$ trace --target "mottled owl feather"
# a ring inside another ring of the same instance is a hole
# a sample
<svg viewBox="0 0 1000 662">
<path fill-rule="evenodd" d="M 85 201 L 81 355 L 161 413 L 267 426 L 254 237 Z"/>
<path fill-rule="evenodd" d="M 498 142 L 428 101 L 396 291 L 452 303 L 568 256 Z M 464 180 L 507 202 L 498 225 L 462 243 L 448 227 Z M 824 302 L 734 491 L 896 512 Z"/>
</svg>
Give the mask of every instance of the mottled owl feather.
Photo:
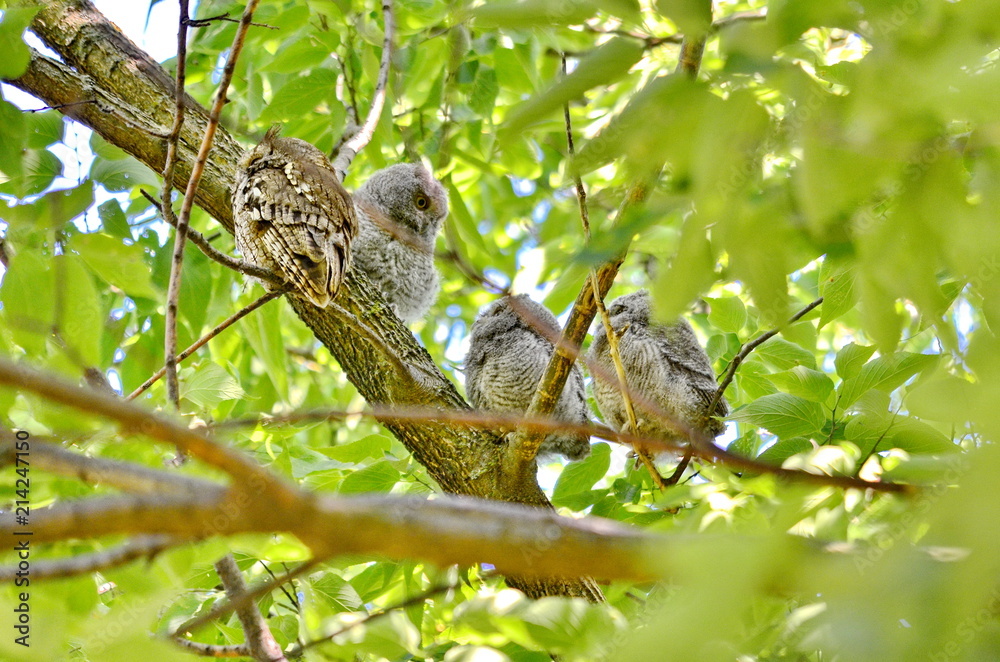
<svg viewBox="0 0 1000 662">
<path fill-rule="evenodd" d="M 277 126 L 269 130 L 262 141 L 244 155 L 240 162 L 233 197 L 236 244 L 238 249 L 250 262 L 281 275 L 296 288 L 297 292 L 319 307 L 325 307 L 337 293 L 350 260 L 351 243 L 357 232 L 358 225 L 351 197 L 340 183 L 333 168 L 322 152 L 307 142 L 293 138 L 279 138 Z"/>
<path fill-rule="evenodd" d="M 685 428 L 693 428 L 715 437 L 724 430 L 724 424 L 710 416 L 725 416 L 729 411 L 723 397 L 712 412 L 708 411 L 717 387 L 715 376 L 709 359 L 688 322 L 682 318 L 667 324 L 657 324 L 651 317 L 649 292 L 644 289 L 618 298 L 607 306 L 612 326 L 618 336 L 619 351 L 630 388 L 651 400 L 668 415 L 663 417 L 632 399 L 640 432 L 658 434 L 670 440 L 686 440 Z M 604 375 L 595 375 L 593 383 L 595 399 L 606 422 L 619 430 L 623 429 L 628 419 L 620 388 L 616 378 L 606 332 L 602 325 L 597 329 L 588 357 L 603 369 Z"/>
<path fill-rule="evenodd" d="M 377 286 L 396 314 L 406 323 L 422 318 L 433 304 L 440 289 L 438 272 L 434 263 L 434 241 L 448 213 L 448 196 L 443 186 L 421 164 L 397 164 L 375 172 L 356 192 L 354 198 L 360 230 L 353 248 L 353 264 Z"/>
<path fill-rule="evenodd" d="M 527 410 L 554 350 L 550 336 L 558 336 L 561 331 L 557 320 L 549 310 L 524 295 L 500 298 L 483 310 L 471 328 L 470 347 L 465 364 L 466 391 L 472 404 L 477 408 L 491 411 L 523 413 Z M 571 423 L 588 424 L 588 418 L 583 376 L 579 366 L 574 365 L 553 412 L 553 418 Z M 560 453 L 574 460 L 584 458 L 590 452 L 589 437 L 583 434 L 568 432 L 554 432 L 546 437 L 540 448 L 540 454 Z"/>
</svg>

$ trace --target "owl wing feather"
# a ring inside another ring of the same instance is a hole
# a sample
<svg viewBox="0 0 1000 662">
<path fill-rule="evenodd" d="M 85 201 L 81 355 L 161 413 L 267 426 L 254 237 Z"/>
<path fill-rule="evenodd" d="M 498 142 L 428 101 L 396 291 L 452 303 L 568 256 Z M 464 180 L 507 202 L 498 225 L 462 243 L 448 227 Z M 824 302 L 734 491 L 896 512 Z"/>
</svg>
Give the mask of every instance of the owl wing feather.
<svg viewBox="0 0 1000 662">
<path fill-rule="evenodd" d="M 249 173 L 239 190 L 242 207 L 251 227 L 248 234 L 257 236 L 259 246 L 267 253 L 271 263 L 307 298 L 317 306 L 325 307 L 338 291 L 349 260 L 351 239 L 356 233 L 357 221 L 349 194 L 343 189 L 332 170 L 309 163 L 287 162 L 284 167 L 264 166 Z M 253 260 L 258 247 L 245 236 L 240 242 L 241 250 Z"/>
</svg>

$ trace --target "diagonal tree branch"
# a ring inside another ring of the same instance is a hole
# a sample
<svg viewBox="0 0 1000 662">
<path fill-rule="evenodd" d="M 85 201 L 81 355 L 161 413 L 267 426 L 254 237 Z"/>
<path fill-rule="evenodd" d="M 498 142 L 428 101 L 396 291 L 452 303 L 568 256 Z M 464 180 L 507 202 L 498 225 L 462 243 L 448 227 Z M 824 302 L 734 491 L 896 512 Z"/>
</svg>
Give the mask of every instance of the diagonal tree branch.
<svg viewBox="0 0 1000 662">
<path fill-rule="evenodd" d="M 236 609 L 246 637 L 246 644 L 251 657 L 260 662 L 288 662 L 255 603 L 251 601 Z M 232 554 L 228 554 L 214 564 L 216 570 L 222 582 L 230 601 L 235 601 L 247 593 L 247 586 Z"/>
<path fill-rule="evenodd" d="M 371 141 L 385 105 L 395 32 L 395 22 L 392 0 L 382 0 L 382 8 L 384 27 L 383 45 L 378 75 L 370 108 L 363 125 L 357 129 L 356 133 L 345 141 L 340 148 L 332 164 L 340 180 L 343 181 L 354 157 Z M 353 103 L 348 107 L 354 107 Z"/>
</svg>

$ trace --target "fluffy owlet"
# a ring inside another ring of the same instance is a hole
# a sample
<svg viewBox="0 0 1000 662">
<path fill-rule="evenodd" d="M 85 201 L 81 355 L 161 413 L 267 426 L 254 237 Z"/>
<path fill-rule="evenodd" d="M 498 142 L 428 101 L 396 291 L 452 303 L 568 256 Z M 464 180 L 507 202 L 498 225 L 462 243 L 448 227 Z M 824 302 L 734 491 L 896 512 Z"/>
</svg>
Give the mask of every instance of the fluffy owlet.
<svg viewBox="0 0 1000 662">
<path fill-rule="evenodd" d="M 398 317 L 408 324 L 423 317 L 436 299 L 439 289 L 438 273 L 434 264 L 434 248 L 435 238 L 448 212 L 448 196 L 443 186 L 421 164 L 397 164 L 375 172 L 354 194 L 355 206 L 361 229 L 352 249 L 353 263 L 377 286 Z"/>
<path fill-rule="evenodd" d="M 561 329 L 554 315 L 546 308 L 524 295 L 504 297 L 488 306 L 479 316 L 471 328 L 470 348 L 465 364 L 466 391 L 475 408 L 501 412 L 523 412 L 527 410 L 554 350 L 550 337 L 558 337 Z M 588 419 L 583 376 L 579 366 L 574 365 L 553 413 L 554 418 L 574 423 L 588 424 Z M 560 453 L 574 460 L 584 458 L 590 451 L 588 435 L 568 432 L 556 432 L 547 436 L 539 449 L 542 454 Z"/>
<path fill-rule="evenodd" d="M 707 412 L 717 387 L 715 376 L 707 354 L 700 345 L 689 323 L 682 318 L 670 324 L 656 324 L 651 319 L 649 291 L 641 290 L 631 294 L 619 297 L 607 307 L 612 326 L 618 338 L 619 351 L 629 387 L 634 391 L 646 396 L 677 421 L 714 437 L 724 430 L 724 423 L 708 416 L 724 416 L 729 412 L 725 400 L 721 399 L 713 412 Z M 606 378 L 595 375 L 593 381 L 595 398 L 606 423 L 621 431 L 628 421 L 605 330 L 602 324 L 596 332 L 588 357 L 606 371 Z M 670 440 L 687 439 L 686 434 L 633 400 L 639 433 L 660 435 Z"/>
<path fill-rule="evenodd" d="M 314 146 L 300 139 L 278 137 L 280 127 L 274 125 L 257 146 L 245 153 L 239 164 L 233 198 L 236 247 L 248 261 L 282 276 L 295 287 L 298 293 L 319 307 L 325 307 L 337 293 L 349 262 L 352 239 L 357 233 L 357 221 L 351 198 L 341 184 L 325 155 Z"/>
</svg>

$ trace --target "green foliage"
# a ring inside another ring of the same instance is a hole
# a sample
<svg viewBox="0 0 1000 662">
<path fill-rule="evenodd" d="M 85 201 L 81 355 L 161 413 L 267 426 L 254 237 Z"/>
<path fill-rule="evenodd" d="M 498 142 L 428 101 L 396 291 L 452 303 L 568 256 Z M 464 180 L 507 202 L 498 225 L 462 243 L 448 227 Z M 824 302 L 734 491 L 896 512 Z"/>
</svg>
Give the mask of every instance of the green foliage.
<svg viewBox="0 0 1000 662">
<path fill-rule="evenodd" d="M 531 602 L 477 570 L 442 569 L 366 556 L 336 558 L 263 601 L 261 610 L 281 646 L 333 636 L 305 654 L 309 660 L 637 660 L 771 660 L 996 659 L 1000 646 L 997 626 L 998 458 L 1000 379 L 1000 239 L 994 216 L 1000 202 L 1000 159 L 995 128 L 1000 18 L 995 2 L 919 3 L 729 0 L 714 3 L 714 19 L 767 7 L 767 21 L 736 20 L 709 35 L 698 80 L 674 73 L 679 47 L 663 37 L 707 32 L 712 3 L 618 0 L 399 1 L 389 101 L 372 142 L 354 161 L 346 184 L 353 189 L 387 163 L 425 158 L 448 188 L 451 210 L 438 245 L 442 293 L 427 319 L 412 327 L 435 361 L 459 385 L 464 341 L 479 309 L 493 299 L 469 270 L 543 299 L 558 315 L 568 310 L 590 268 L 627 250 L 612 296 L 649 286 L 662 319 L 688 314 L 721 376 L 744 345 L 774 327 L 779 331 L 744 359 L 725 394 L 732 413 L 723 443 L 741 456 L 813 473 L 930 484 L 914 497 L 780 482 L 770 474 L 695 460 L 681 482 L 661 493 L 625 450 L 598 442 L 586 460 L 543 467 L 541 476 L 555 506 L 565 515 L 605 517 L 673 536 L 654 559 L 671 574 L 670 586 L 611 584 L 606 606 L 555 598 Z M 28 114 L 0 99 L 0 190 L 7 266 L 0 289 L 0 353 L 78 378 L 96 366 L 126 395 L 163 365 L 163 308 L 173 240 L 138 189 L 159 190 L 158 175 L 95 135 L 94 158 L 77 186 L 65 181 L 65 120 L 55 111 Z M 347 125 L 353 105 L 363 118 L 374 90 L 383 34 L 376 3 L 263 0 L 250 31 L 222 120 L 245 145 L 255 143 L 272 122 L 330 152 Z M 31 607 L 45 618 L 30 653 L 40 659 L 191 659 L 147 631 L 166 632 L 221 600 L 211 562 L 231 550 L 252 582 L 308 554 L 301 542 L 279 534 L 209 541 L 89 577 L 40 584 Z M 253 313 L 190 357 L 181 370 L 182 415 L 211 423 L 312 409 L 360 409 L 364 403 L 330 355 L 280 298 Z M 438 488 L 398 441 L 370 420 L 227 427 L 223 439 L 280 475 L 320 494 L 426 494 Z M 140 443 L 35 396 L 0 391 L 0 420 L 92 455 L 160 466 L 173 452 Z M 193 249 L 186 251 L 178 330 L 182 348 L 263 293 Z M 207 105 L 236 26 L 218 21 L 193 29 L 187 73 L 191 95 Z M 22 35 L 33 10 L 5 8 L 0 26 L 0 77 L 16 77 L 28 63 Z M 38 471 L 32 474 L 33 507 L 109 492 Z M 202 644 L 242 643 L 239 622 L 230 617 L 192 635 Z M 636 180 L 651 182 L 647 205 L 615 219 L 626 190 Z M 40 554 L 57 557 L 105 550 L 110 541 L 78 541 L 48 546 Z M 578 173 L 588 190 L 592 239 L 582 231 L 572 184 Z M 228 0 L 198 2 L 198 17 L 243 11 Z M 368 616 L 442 585 L 426 600 L 367 621 Z M 220 231 L 213 219 L 196 209 L 191 226 L 211 236 Z M 569 106 L 577 154 L 568 156 L 563 111 Z M 153 408 L 167 403 L 159 382 L 140 400 Z M 8 636 L 0 640 L 0 658 L 20 659 Z M 786 320 L 822 295 L 823 303 L 793 324 Z M 2 479 L 5 504 L 15 500 L 12 473 Z M 213 245 L 233 253 L 233 239 L 223 231 Z M 0 610 L 11 614 L 13 590 L 4 590 Z M 669 474 L 675 459 L 662 455 L 658 465 Z M 190 462 L 178 471 L 204 474 Z"/>
</svg>

